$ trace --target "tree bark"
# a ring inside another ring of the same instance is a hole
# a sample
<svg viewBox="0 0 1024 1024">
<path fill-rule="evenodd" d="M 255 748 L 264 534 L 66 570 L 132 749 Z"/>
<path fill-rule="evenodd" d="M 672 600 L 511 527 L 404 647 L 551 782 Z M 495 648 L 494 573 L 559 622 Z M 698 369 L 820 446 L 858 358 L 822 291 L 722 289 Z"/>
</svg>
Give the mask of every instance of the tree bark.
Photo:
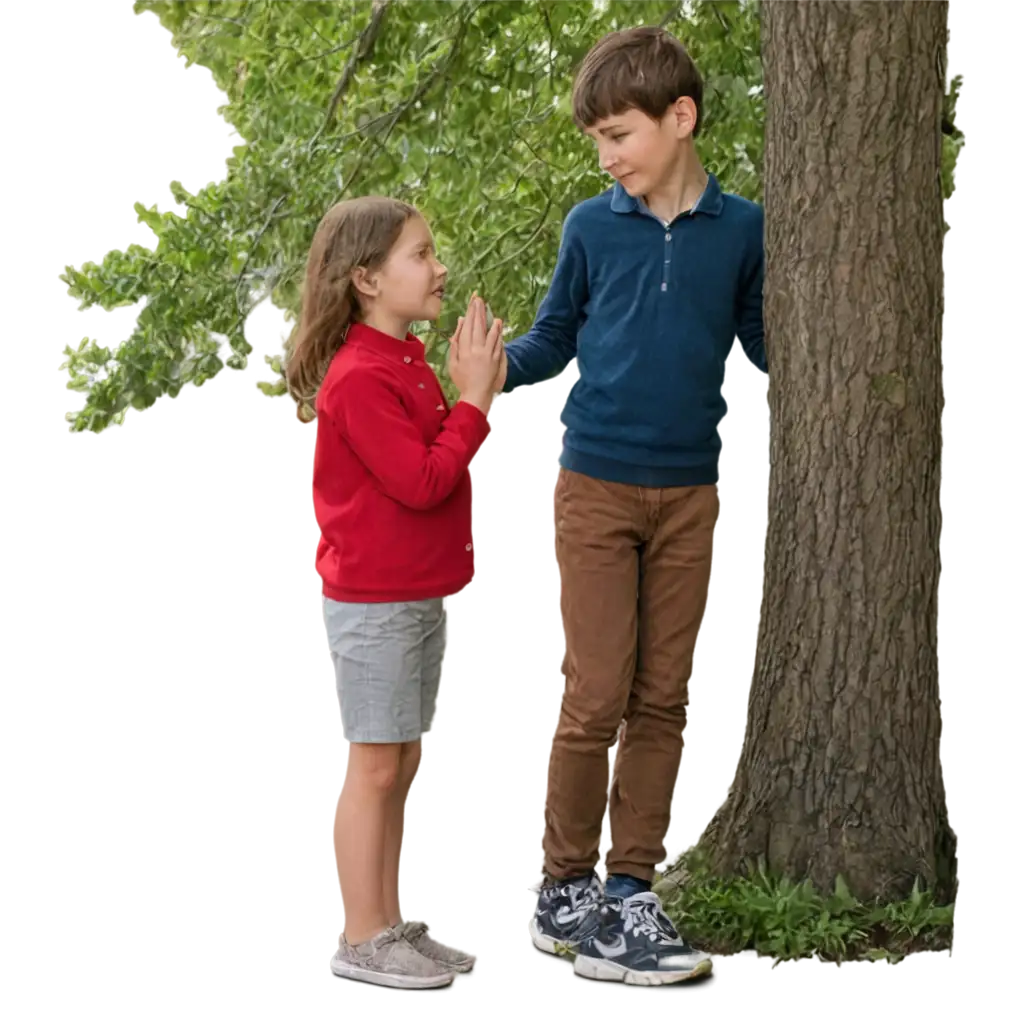
<svg viewBox="0 0 1024 1024">
<path fill-rule="evenodd" d="M 766 252 L 765 313 L 771 419 L 769 513 L 761 619 L 744 746 L 730 795 L 700 839 L 715 874 L 731 877 L 762 857 L 771 871 L 830 891 L 838 874 L 859 898 L 903 899 L 918 876 L 942 903 L 952 901 L 956 887 L 956 839 L 948 823 L 941 767 L 937 645 L 940 514 L 942 259 L 941 129 L 947 32 L 946 2 L 786 2 L 767 0 L 762 6 L 762 47 L 766 105 L 765 174 Z"/>
</svg>

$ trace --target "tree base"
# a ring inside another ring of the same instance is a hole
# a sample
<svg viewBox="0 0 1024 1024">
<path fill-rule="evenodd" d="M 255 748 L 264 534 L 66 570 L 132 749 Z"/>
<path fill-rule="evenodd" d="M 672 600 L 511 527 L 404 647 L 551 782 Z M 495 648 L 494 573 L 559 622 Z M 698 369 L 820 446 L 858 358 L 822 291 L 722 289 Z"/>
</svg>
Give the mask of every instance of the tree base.
<svg viewBox="0 0 1024 1024">
<path fill-rule="evenodd" d="M 743 877 L 715 878 L 707 869 L 707 856 L 699 846 L 688 851 L 663 875 L 656 879 L 655 890 L 661 897 L 667 913 L 684 937 L 696 947 L 710 953 L 731 954 L 750 949 L 779 961 L 813 957 L 836 963 L 853 960 L 885 960 L 894 963 L 913 952 L 952 950 L 954 904 L 937 905 L 932 894 L 916 884 L 907 899 L 889 903 L 865 903 L 852 895 L 841 877 L 836 879 L 834 893 L 824 896 L 807 880 L 796 882 L 771 876 L 762 866 L 752 867 Z"/>
<path fill-rule="evenodd" d="M 756 760 L 764 753 L 755 748 L 745 749 L 729 796 L 695 844 L 702 851 L 701 872 L 716 879 L 750 875 L 757 864 L 767 864 L 772 877 L 807 880 L 820 892 L 831 892 L 840 874 L 852 894 L 865 903 L 892 905 L 909 898 L 915 886 L 930 891 L 933 905 L 954 904 L 957 890 L 956 837 L 948 822 L 941 776 L 933 780 L 934 797 L 920 804 L 900 827 L 878 823 L 830 835 L 826 817 L 817 814 L 789 825 L 800 811 L 792 802 L 793 791 L 782 801 L 774 799 L 778 776 L 756 768 Z M 884 807 L 885 801 L 899 799 L 883 788 L 873 794 L 870 801 Z M 817 779 L 827 775 L 826 767 L 811 769 Z"/>
</svg>

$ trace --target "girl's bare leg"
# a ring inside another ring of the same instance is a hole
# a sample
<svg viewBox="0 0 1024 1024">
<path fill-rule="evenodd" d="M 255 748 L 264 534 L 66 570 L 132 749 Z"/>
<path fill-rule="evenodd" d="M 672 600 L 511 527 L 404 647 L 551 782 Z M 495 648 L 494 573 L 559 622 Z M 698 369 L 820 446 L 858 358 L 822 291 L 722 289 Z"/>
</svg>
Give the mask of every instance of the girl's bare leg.
<svg viewBox="0 0 1024 1024">
<path fill-rule="evenodd" d="M 351 743 L 346 777 L 337 807 L 334 832 L 336 858 L 345 912 L 345 938 L 351 945 L 359 945 L 389 927 L 388 911 L 382 898 L 385 888 L 385 850 L 388 825 L 401 774 L 403 744 L 373 744 Z"/>
<path fill-rule="evenodd" d="M 389 925 L 393 927 L 402 923 L 398 889 L 400 855 L 403 836 L 404 812 L 407 795 L 420 763 L 421 743 L 417 741 L 403 745 L 398 780 L 389 809 L 384 842 L 383 901 Z M 463 972 L 472 969 L 475 958 L 458 950 L 433 941 L 431 937 L 406 933 L 416 951 L 436 964 L 445 964 L 445 970 Z M 420 942 L 421 937 L 426 942 L 426 949 Z"/>
<path fill-rule="evenodd" d="M 385 826 L 382 885 L 383 903 L 389 926 L 394 926 L 402 921 L 398 891 L 399 862 L 404 828 L 404 808 L 409 789 L 419 766 L 421 754 L 421 742 L 417 740 L 402 745 L 398 779 L 389 804 Z"/>
</svg>

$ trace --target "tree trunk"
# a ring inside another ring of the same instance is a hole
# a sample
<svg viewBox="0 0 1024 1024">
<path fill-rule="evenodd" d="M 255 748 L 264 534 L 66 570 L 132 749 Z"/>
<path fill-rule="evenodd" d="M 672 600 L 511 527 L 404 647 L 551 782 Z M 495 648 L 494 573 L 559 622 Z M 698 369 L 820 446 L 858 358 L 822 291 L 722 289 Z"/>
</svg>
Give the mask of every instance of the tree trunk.
<svg viewBox="0 0 1024 1024">
<path fill-rule="evenodd" d="M 765 313 L 771 419 L 769 513 L 761 619 L 744 746 L 731 792 L 699 842 L 718 876 L 742 875 L 745 864 L 763 858 L 771 871 L 830 891 L 838 874 L 861 900 L 905 898 L 918 876 L 941 903 L 953 900 L 956 886 L 955 836 L 948 823 L 939 753 L 941 723 L 937 663 L 937 588 L 939 575 L 942 270 L 941 116 L 945 84 L 946 2 L 768 2 L 762 5 L 762 46 L 766 104 L 765 175 L 766 243 Z"/>
</svg>

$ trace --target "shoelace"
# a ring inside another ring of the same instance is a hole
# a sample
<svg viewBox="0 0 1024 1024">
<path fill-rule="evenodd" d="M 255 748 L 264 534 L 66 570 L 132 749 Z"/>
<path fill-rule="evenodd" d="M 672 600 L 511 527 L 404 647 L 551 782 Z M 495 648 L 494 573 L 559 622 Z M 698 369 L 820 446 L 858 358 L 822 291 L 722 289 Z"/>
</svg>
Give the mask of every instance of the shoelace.
<svg viewBox="0 0 1024 1024">
<path fill-rule="evenodd" d="M 679 944 L 680 940 L 663 912 L 659 897 L 654 892 L 642 892 L 623 902 L 624 930 L 652 937 L 663 943 Z"/>
<path fill-rule="evenodd" d="M 406 922 L 399 927 L 402 935 L 408 942 L 413 942 L 428 932 L 428 926 L 423 922 Z"/>
<path fill-rule="evenodd" d="M 375 953 L 400 940 L 401 936 L 400 932 L 398 928 L 389 928 L 381 934 L 372 938 L 360 946 L 369 944 L 371 948 L 371 953 L 362 955 L 370 957 Z M 351 946 L 351 948 L 358 954 L 359 946 Z"/>
<path fill-rule="evenodd" d="M 575 910 L 585 905 L 597 904 L 600 894 L 600 890 L 596 880 L 592 879 L 585 887 L 569 884 L 564 885 L 559 891 L 562 896 L 569 899 L 571 907 Z"/>
</svg>

